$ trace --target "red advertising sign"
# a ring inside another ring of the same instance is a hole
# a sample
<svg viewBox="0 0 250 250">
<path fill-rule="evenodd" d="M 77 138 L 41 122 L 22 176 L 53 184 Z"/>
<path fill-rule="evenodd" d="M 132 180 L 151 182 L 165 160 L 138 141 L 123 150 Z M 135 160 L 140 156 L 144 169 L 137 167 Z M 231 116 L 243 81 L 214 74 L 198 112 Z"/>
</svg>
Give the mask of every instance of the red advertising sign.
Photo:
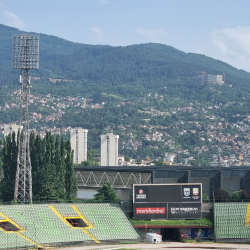
<svg viewBox="0 0 250 250">
<path fill-rule="evenodd" d="M 166 211 L 165 207 L 159 207 L 161 208 L 156 207 L 152 208 L 152 207 L 150 208 L 146 208 L 147 207 L 143 208 L 136 208 L 136 214 L 165 214 L 166 212 Z"/>
</svg>

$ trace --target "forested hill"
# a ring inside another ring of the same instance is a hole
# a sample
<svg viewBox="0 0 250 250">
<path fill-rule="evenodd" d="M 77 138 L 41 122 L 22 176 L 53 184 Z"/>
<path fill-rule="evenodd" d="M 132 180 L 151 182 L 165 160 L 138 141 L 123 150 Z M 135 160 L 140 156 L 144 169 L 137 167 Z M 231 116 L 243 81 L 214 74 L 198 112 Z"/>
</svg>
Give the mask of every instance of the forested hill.
<svg viewBox="0 0 250 250">
<path fill-rule="evenodd" d="M 37 71 L 32 71 L 32 76 L 40 76 L 44 86 L 49 83 L 48 78 L 59 78 L 74 81 L 75 88 L 71 89 L 70 94 L 74 94 L 73 91 L 79 92 L 79 87 L 85 87 L 85 95 L 91 94 L 92 95 L 104 92 L 122 96 L 130 90 L 130 95 L 136 97 L 139 91 L 146 92 L 150 89 L 160 91 L 167 86 L 171 89 L 172 85 L 186 88 L 185 85 L 190 84 L 189 89 L 197 88 L 197 91 L 204 91 L 204 88 L 197 87 L 194 81 L 194 76 L 200 75 L 203 70 L 211 74 L 226 74 L 226 83 L 235 87 L 234 94 L 239 96 L 241 92 L 249 92 L 250 80 L 250 73 L 236 69 L 225 63 L 200 54 L 186 53 L 167 45 L 150 43 L 151 44 L 142 44 L 123 47 L 116 47 L 100 45 L 90 45 L 75 43 L 51 35 L 39 34 L 40 38 L 40 69 Z M 4 25 L 0 25 L 0 87 L 2 92 L 3 86 L 12 87 L 16 87 L 17 71 L 11 69 L 12 45 L 12 34 L 28 33 Z M 36 91 L 42 91 L 41 87 L 37 87 Z M 46 86 L 51 89 L 57 86 Z M 57 94 L 64 94 L 59 92 L 57 90 Z"/>
<path fill-rule="evenodd" d="M 30 127 L 36 129 L 42 133 L 46 130 L 56 130 L 62 128 L 61 133 L 66 133 L 64 128 L 73 127 L 82 127 L 89 129 L 88 138 L 88 148 L 99 150 L 100 146 L 100 134 L 113 131 L 120 139 L 119 152 L 134 158 L 155 157 L 163 157 L 166 152 L 177 154 L 175 162 L 179 163 L 190 157 L 198 161 L 205 160 L 211 162 L 214 155 L 225 156 L 244 154 L 248 146 L 250 135 L 249 131 L 250 123 L 250 73 L 235 68 L 221 61 L 203 55 L 183 52 L 167 45 L 150 43 L 119 47 L 74 43 L 51 35 L 40 34 L 40 70 L 30 70 L 31 78 L 31 98 L 29 107 L 30 115 Z M 0 125 L 6 123 L 16 123 L 19 118 L 19 96 L 17 90 L 20 86 L 18 82 L 19 70 L 12 70 L 12 35 L 26 33 L 17 29 L 0 25 Z M 201 75 L 203 70 L 210 74 L 226 75 L 226 84 L 216 84 L 194 80 L 195 76 Z M 250 164 L 250 152 L 245 159 L 245 164 Z"/>
<path fill-rule="evenodd" d="M 221 74 L 225 73 L 228 77 L 228 83 L 234 82 L 237 78 L 249 82 L 250 78 L 250 74 L 244 71 L 238 70 L 227 64 L 202 55 L 191 53 L 185 53 L 167 45 L 150 43 L 123 47 L 99 46 L 86 46 L 72 55 L 64 58 L 60 63 L 61 69 L 64 69 L 66 74 L 74 79 L 85 79 L 107 83 L 124 83 L 139 82 L 159 84 L 165 83 L 166 81 L 180 78 L 185 79 L 189 77 L 193 77 L 203 70 L 207 71 L 211 74 Z"/>
</svg>

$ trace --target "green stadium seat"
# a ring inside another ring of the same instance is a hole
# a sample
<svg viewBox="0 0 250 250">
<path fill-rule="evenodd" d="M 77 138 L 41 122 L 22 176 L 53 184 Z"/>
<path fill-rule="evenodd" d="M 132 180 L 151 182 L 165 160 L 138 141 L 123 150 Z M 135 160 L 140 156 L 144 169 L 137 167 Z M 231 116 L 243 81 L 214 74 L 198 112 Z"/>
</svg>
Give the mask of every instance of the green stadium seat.
<svg viewBox="0 0 250 250">
<path fill-rule="evenodd" d="M 140 238 L 140 236 L 133 227 L 118 204 L 101 203 L 91 204 L 92 203 L 74 204 L 27 205 L 0 206 L 0 221 L 6 219 L 12 221 L 18 225 L 19 229 L 23 227 L 23 230 L 19 231 L 8 232 L 0 231 L 0 249 L 7 249 L 9 245 L 13 248 L 27 247 L 32 248 L 49 244 L 54 245 L 58 243 L 83 242 L 85 241 L 98 243 L 104 240 L 136 240 Z M 85 228 L 72 227 L 66 220 L 65 217 L 74 217 L 79 218 L 79 214 L 87 221 L 90 226 Z"/>
<path fill-rule="evenodd" d="M 215 203 L 214 206 L 214 217 L 215 225 L 214 223 L 215 235 L 217 240 L 221 238 L 228 239 L 236 238 L 239 239 L 249 239 L 250 235 L 250 227 L 244 227 L 247 208 L 248 203 Z"/>
</svg>

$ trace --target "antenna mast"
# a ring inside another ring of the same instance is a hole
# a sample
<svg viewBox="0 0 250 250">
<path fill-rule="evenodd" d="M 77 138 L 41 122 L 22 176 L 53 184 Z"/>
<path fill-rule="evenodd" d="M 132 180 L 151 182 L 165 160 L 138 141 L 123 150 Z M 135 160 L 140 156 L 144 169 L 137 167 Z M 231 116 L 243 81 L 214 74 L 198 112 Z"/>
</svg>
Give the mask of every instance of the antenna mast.
<svg viewBox="0 0 250 250">
<path fill-rule="evenodd" d="M 12 69 L 21 69 L 20 76 L 20 119 L 19 126 L 18 149 L 17 166 L 15 183 L 14 200 L 20 203 L 32 202 L 32 170 L 30 157 L 29 138 L 29 120 L 28 105 L 30 89 L 30 80 L 29 69 L 38 69 L 39 65 L 39 35 L 13 35 L 12 40 L 13 44 L 12 59 Z"/>
</svg>

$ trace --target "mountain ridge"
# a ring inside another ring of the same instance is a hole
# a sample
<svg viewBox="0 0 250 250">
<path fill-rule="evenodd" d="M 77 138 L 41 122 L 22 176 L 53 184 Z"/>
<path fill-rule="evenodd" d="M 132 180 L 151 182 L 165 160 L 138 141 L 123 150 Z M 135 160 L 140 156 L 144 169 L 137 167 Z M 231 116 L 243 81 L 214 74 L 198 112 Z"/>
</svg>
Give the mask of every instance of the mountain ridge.
<svg viewBox="0 0 250 250">
<path fill-rule="evenodd" d="M 12 35 L 15 33 L 38 34 L 40 38 L 40 68 L 36 71 L 31 71 L 32 76 L 40 77 L 39 81 L 33 81 L 33 85 L 37 91 L 36 94 L 52 91 L 60 95 L 65 95 L 65 87 L 76 86 L 70 90 L 70 94 L 74 96 L 80 94 L 83 88 L 85 95 L 93 98 L 97 97 L 97 101 L 106 100 L 107 96 L 104 97 L 101 93 L 109 93 L 124 98 L 128 98 L 132 99 L 151 91 L 164 92 L 167 86 L 169 95 L 179 97 L 190 100 L 194 98 L 204 97 L 204 92 L 207 92 L 206 100 L 218 100 L 219 94 L 216 98 L 210 97 L 215 95 L 210 87 L 204 86 L 200 87 L 201 83 L 194 80 L 195 76 L 200 75 L 202 71 L 217 75 L 226 74 L 226 86 L 234 86 L 234 92 L 228 88 L 215 86 L 211 88 L 221 88 L 225 96 L 230 95 L 232 100 L 238 100 L 250 90 L 250 73 L 237 69 L 226 63 L 201 54 L 191 53 L 187 53 L 168 45 L 155 43 L 138 44 L 125 46 L 94 45 L 75 43 L 55 36 L 30 32 L 22 32 L 15 28 L 12 28 L 4 25 L 0 25 L 0 91 L 6 94 L 6 90 L 16 88 L 17 76 L 17 71 L 11 69 L 12 56 Z M 49 78 L 57 78 L 71 81 L 58 84 L 52 84 Z M 225 98 L 224 102 L 230 100 Z"/>
<path fill-rule="evenodd" d="M 203 70 L 207 71 L 209 70 L 216 74 L 223 73 L 235 75 L 237 77 L 250 79 L 250 73 L 242 70 L 239 70 L 226 63 L 201 54 L 191 53 L 187 53 L 168 45 L 155 43 L 137 44 L 125 46 L 95 45 L 77 43 L 61 38 L 52 35 L 48 35 L 34 32 L 24 32 L 12 27 L 0 24 L 0 32 L 1 36 L 0 41 L 0 64 L 2 60 L 7 60 L 8 69 L 11 65 L 12 43 L 12 35 L 16 33 L 33 34 L 38 34 L 40 37 L 40 66 L 43 71 L 48 66 L 56 69 L 49 63 L 51 60 L 55 63 L 59 63 L 66 60 L 77 60 L 80 54 L 83 58 L 81 59 L 89 59 L 83 56 L 92 52 L 92 63 L 99 63 L 94 60 L 96 54 L 101 61 L 112 63 L 112 61 L 109 57 L 105 59 L 105 55 L 108 56 L 107 52 L 114 57 L 114 54 L 119 53 L 119 55 L 123 60 L 126 59 L 123 54 L 127 54 L 127 58 L 136 59 L 131 56 L 131 53 L 138 57 L 138 60 L 146 62 L 155 60 L 155 63 L 161 64 L 162 63 L 173 63 L 178 59 L 179 63 L 177 67 L 179 66 L 179 75 L 183 75 L 180 71 L 183 71 L 186 75 L 190 76 L 190 75 L 194 76 L 194 72 L 189 72 L 187 75 L 187 70 L 183 70 L 183 65 L 189 63 L 199 71 Z M 116 59 L 121 63 L 118 56 Z M 66 66 L 61 63 L 61 67 Z"/>
</svg>

